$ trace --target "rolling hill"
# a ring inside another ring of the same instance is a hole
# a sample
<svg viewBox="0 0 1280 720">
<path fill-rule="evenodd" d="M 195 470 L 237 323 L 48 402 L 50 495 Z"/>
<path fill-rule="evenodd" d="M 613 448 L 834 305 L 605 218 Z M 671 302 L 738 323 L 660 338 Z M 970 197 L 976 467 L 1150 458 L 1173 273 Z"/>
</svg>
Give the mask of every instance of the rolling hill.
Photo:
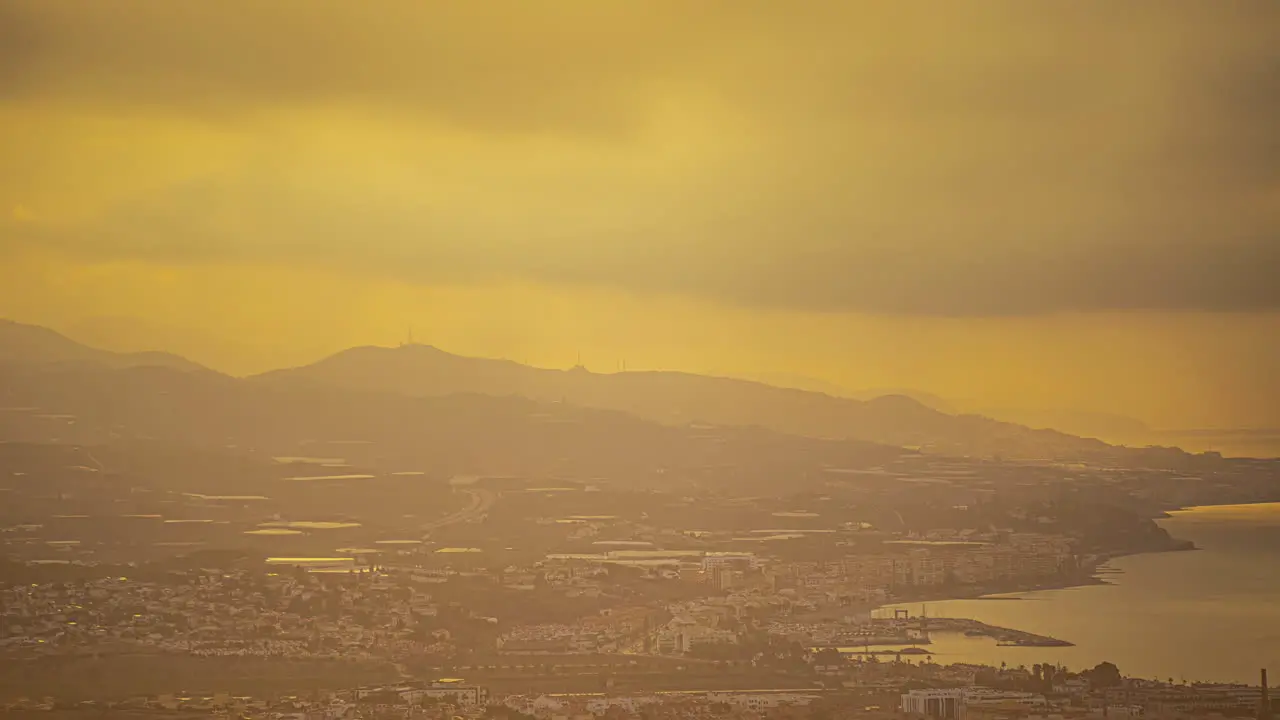
<svg viewBox="0 0 1280 720">
<path fill-rule="evenodd" d="M 976 415 L 948 414 L 903 394 L 857 399 L 808 390 L 772 386 L 758 381 L 670 371 L 637 371 L 601 374 L 579 367 L 567 371 L 537 368 L 510 361 L 460 356 L 426 345 L 351 348 L 307 366 L 275 370 L 239 382 L 174 354 L 162 352 L 116 353 L 83 345 L 47 328 L 0 320 L 0 365 L 31 366 L 67 370 L 68 380 L 92 370 L 164 369 L 202 375 L 210 388 L 224 382 L 237 393 L 352 391 L 429 398 L 466 394 L 503 398 L 512 396 L 540 402 L 627 413 L 648 421 L 680 427 L 699 423 L 719 427 L 754 427 L 794 436 L 874 443 L 945 455 L 1143 464 L 1150 450 L 1124 448 L 1054 430 L 1033 428 Z"/>
<path fill-rule="evenodd" d="M 91 347 L 72 340 L 55 331 L 48 328 L 0 319 L 0 363 L 41 364 L 89 364 L 112 368 L 145 367 L 164 367 L 186 371 L 207 371 L 203 366 L 174 354 L 156 351 L 129 353 L 118 353 Z"/>
<path fill-rule="evenodd" d="M 191 373 L 163 367 L 112 368 L 77 365 L 0 365 L 0 438 L 10 441 L 101 445 L 123 441 L 151 441 L 162 446 L 229 447 L 270 456 L 322 455 L 336 447 L 363 449 L 369 463 L 381 466 L 408 466 L 442 474 L 513 474 L 539 476 L 642 478 L 672 470 L 772 483 L 797 474 L 818 472 L 823 468 L 863 468 L 903 456 L 903 449 L 855 441 L 838 441 L 789 435 L 761 428 L 662 425 L 621 412 L 583 408 L 516 397 L 458 394 L 428 398 L 326 387 L 280 387 L 209 373 Z"/>
<path fill-rule="evenodd" d="M 1114 455 L 1123 451 L 1103 442 L 1049 430 L 1038 430 L 974 415 L 951 415 L 932 409 L 908 397 L 894 395 L 865 400 L 837 397 L 818 392 L 776 387 L 752 381 L 677 372 L 637 371 L 601 374 L 578 368 L 565 371 L 536 368 L 505 360 L 463 357 L 426 345 L 408 345 L 397 348 L 364 347 L 347 350 L 308 366 L 269 372 L 252 379 L 271 387 L 331 387 L 401 393 L 423 397 L 462 392 L 560 402 L 584 407 L 622 411 L 665 424 L 706 423 L 719 426 L 758 426 L 789 434 L 838 439 L 853 439 L 944 454 L 1020 458 L 1077 458 Z"/>
</svg>

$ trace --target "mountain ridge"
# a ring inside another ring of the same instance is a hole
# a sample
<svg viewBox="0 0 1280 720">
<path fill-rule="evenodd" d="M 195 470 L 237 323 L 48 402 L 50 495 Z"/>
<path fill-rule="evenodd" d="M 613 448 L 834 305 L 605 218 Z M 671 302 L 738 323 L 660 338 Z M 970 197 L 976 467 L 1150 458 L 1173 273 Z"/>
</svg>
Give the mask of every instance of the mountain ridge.
<svg viewBox="0 0 1280 720">
<path fill-rule="evenodd" d="M 390 391 L 421 397 L 466 392 L 493 395 L 518 395 L 544 401 L 558 401 L 590 408 L 619 410 L 664 423 L 706 422 L 715 425 L 759 426 L 785 433 L 824 438 L 851 439 L 948 454 L 1037 458 L 1105 455 L 1124 450 L 1095 439 L 1076 437 L 1053 430 L 1039 430 L 974 415 L 947 415 L 902 394 L 860 400 L 793 388 L 782 388 L 747 379 L 701 375 L 677 371 L 629 371 L 599 374 L 580 367 L 567 370 L 537 368 L 506 360 L 460 356 L 429 345 L 408 345 L 395 348 L 368 346 L 343 350 L 309 365 L 272 371 L 248 378 L 253 381 L 270 384 L 316 383 L 351 389 Z"/>
<path fill-rule="evenodd" d="M 155 350 L 125 353 L 111 351 L 93 347 L 76 341 L 52 329 L 42 326 L 26 324 L 0 318 L 0 362 L 29 364 L 90 363 L 116 368 L 158 366 L 188 371 L 216 372 L 204 366 L 173 353 Z"/>
<path fill-rule="evenodd" d="M 249 384 L 318 389 L 330 387 L 427 397 L 466 393 L 495 396 L 519 396 L 543 402 L 560 402 L 595 409 L 620 411 L 669 425 L 696 423 L 764 428 L 791 435 L 840 440 L 854 440 L 942 454 L 1030 459 L 1095 460 L 1147 450 L 1123 447 L 1053 429 L 1029 427 L 976 414 L 942 412 L 908 392 L 859 399 L 801 388 L 776 386 L 754 379 L 676 371 L 648 370 L 598 374 L 580 366 L 568 369 L 537 368 L 506 359 L 467 357 L 422 343 L 392 348 L 370 345 L 347 348 L 308 365 L 274 370 L 244 378 Z M 93 348 L 45 327 L 0 320 L 0 364 L 93 365 L 114 369 L 158 367 L 231 378 L 177 355 L 158 351 L 123 353 Z"/>
<path fill-rule="evenodd" d="M 428 398 L 331 387 L 273 387 L 223 375 L 184 372 L 173 368 L 48 365 L 0 365 L 0 436 L 17 441 L 93 445 L 115 442 L 155 442 L 197 447 L 230 447 L 270 457 L 317 453 L 334 445 L 368 447 L 376 465 L 428 470 L 437 475 L 470 474 L 588 477 L 602 476 L 647 482 L 673 467 L 693 476 L 736 478 L 765 487 L 782 477 L 821 474 L 823 467 L 866 468 L 911 453 L 900 448 L 855 441 L 832 441 L 749 427 L 678 427 L 649 421 L 628 413 L 542 402 L 517 396 L 497 397 L 467 392 Z M 335 476 L 352 471 L 333 469 Z"/>
</svg>

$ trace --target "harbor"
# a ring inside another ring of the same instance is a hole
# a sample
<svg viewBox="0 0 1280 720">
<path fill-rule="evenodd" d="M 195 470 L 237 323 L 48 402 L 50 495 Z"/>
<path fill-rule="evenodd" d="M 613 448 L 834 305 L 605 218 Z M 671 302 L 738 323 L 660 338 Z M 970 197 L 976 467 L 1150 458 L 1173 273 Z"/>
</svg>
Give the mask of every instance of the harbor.
<svg viewBox="0 0 1280 720">
<path fill-rule="evenodd" d="M 845 634 L 837 640 L 817 645 L 816 648 L 834 648 L 845 654 L 869 656 L 931 655 L 932 634 L 943 633 L 962 635 L 971 638 L 988 638 L 1001 647 L 1071 647 L 1075 644 L 1067 640 L 989 624 L 969 618 L 932 618 L 922 617 L 906 618 L 899 616 L 893 619 L 875 619 L 855 632 Z"/>
</svg>

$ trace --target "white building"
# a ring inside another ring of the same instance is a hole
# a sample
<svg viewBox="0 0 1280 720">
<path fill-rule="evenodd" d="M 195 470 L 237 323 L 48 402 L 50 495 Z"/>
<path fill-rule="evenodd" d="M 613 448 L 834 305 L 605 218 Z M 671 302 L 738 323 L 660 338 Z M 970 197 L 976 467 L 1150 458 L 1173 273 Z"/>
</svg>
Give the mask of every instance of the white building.
<svg viewBox="0 0 1280 720">
<path fill-rule="evenodd" d="M 753 553 L 741 552 L 708 552 L 702 559 L 702 570 L 707 573 L 716 568 L 725 568 L 733 570 L 746 570 L 755 567 L 757 561 Z"/>
<path fill-rule="evenodd" d="M 957 720 L 964 717 L 968 709 L 1020 706 L 1032 711 L 1045 708 L 1046 701 L 1043 696 L 1030 693 L 1004 691 L 981 687 L 959 688 L 913 690 L 901 696 L 901 708 L 904 713 L 922 715 L 939 720 Z"/>
<path fill-rule="evenodd" d="M 963 716 L 965 700 L 965 688 L 952 688 L 950 689 L 922 689 L 909 691 L 901 696 L 901 710 L 906 714 L 921 715 L 939 720 L 957 720 Z"/>
</svg>

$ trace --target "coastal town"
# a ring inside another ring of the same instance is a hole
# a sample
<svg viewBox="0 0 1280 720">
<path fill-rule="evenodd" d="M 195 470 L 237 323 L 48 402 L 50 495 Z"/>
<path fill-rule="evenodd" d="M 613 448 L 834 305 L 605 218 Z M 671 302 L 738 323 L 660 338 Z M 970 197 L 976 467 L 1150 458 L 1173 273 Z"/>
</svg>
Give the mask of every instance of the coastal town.
<svg viewBox="0 0 1280 720">
<path fill-rule="evenodd" d="M 968 633 L 1020 644 L 1067 644 L 1058 640 L 952 619 L 910 618 L 905 612 L 890 618 L 872 618 L 872 606 L 853 604 L 838 594 L 836 583 L 814 589 L 803 584 L 806 578 L 839 580 L 845 576 L 812 573 L 794 577 L 762 576 L 754 587 L 739 577 L 738 588 L 727 587 L 719 562 L 708 575 L 709 595 L 675 603 L 626 604 L 627 585 L 613 582 L 606 571 L 576 575 L 573 567 L 522 571 L 513 567 L 496 577 L 468 577 L 499 589 L 510 574 L 533 577 L 528 592 L 574 597 L 590 597 L 605 601 L 599 612 L 567 622 L 511 625 L 469 609 L 460 601 L 441 602 L 432 592 L 447 587 L 450 576 L 380 567 L 318 573 L 305 565 L 275 566 L 275 572 L 175 573 L 150 581 L 119 577 L 72 583 L 26 584 L 6 587 L 0 595 L 0 653 L 43 655 L 117 653 L 127 649 L 218 657 L 343 658 L 354 660 L 429 658 L 449 659 L 493 653 L 504 656 L 615 653 L 694 657 L 743 655 L 736 648 L 756 636 L 772 644 L 799 643 L 807 647 L 909 645 L 898 653 L 924 654 L 929 630 Z M 467 647 L 459 647 L 456 635 L 467 634 Z M 640 576 L 644 581 L 661 582 L 661 576 Z"/>
<path fill-rule="evenodd" d="M 1280 501 L 1280 462 L 1158 448 L 1061 451 L 1061 436 L 1020 432 L 1016 456 L 1007 458 L 786 435 L 754 428 L 696 423 L 660 426 L 616 413 L 522 400 L 453 396 L 425 403 L 384 395 L 369 396 L 355 415 L 317 395 L 288 396 L 237 385 L 246 409 L 213 411 L 184 399 L 159 426 L 150 403 L 176 397 L 223 398 L 198 375 L 149 375 L 138 388 L 106 404 L 113 413 L 139 402 L 139 414 L 108 422 L 86 399 L 121 391 L 114 382 L 67 394 L 60 380 L 30 398 L 33 381 L 6 385 L 7 409 L 0 410 L 0 448 L 0 704 L 17 713 L 196 713 L 259 717 L 392 717 L 418 714 L 539 716 L 837 715 L 918 712 L 915 691 L 949 691 L 941 706 L 987 707 L 979 692 L 1028 693 L 1019 706 L 1092 713 L 1097 697 L 1083 667 L 1063 668 L 1060 654 L 1081 650 L 1089 668 L 1112 659 L 1081 646 L 1076 636 L 936 609 L 953 598 L 993 598 L 1115 582 L 1125 557 L 1171 553 L 1194 558 L 1195 544 L 1163 526 L 1184 507 Z M 278 412 L 286 419 L 213 431 L 205 418 L 259 419 Z M 1107 697 L 1107 717 L 1138 703 Z M 1192 692 L 1165 677 L 1161 692 Z M 1124 687 L 1156 688 L 1133 676 Z"/>
<path fill-rule="evenodd" d="M 1280 1 L 968 2 L 673 0 L 0 0 L 0 720 L 1280 720 L 1267 671 L 1280 669 Z"/>
<path fill-rule="evenodd" d="M 687 472 L 641 488 L 594 480 L 398 473 L 340 458 L 268 458 L 240 466 L 245 479 L 219 489 L 171 483 L 168 469 L 110 471 L 138 465 L 119 449 L 7 445 L 4 582 L 0 590 L 0 692 L 12 712 L 202 713 L 231 717 L 572 717 L 809 716 L 919 714 L 921 691 L 996 718 L 1035 715 L 1143 712 L 1162 717 L 1191 708 L 1248 705 L 1249 689 L 1126 682 L 1131 695 L 1103 693 L 1080 668 L 981 667 L 935 658 L 935 640 L 952 636 L 1028 651 L 1072 646 L 1071 637 L 1050 637 L 964 618 L 929 616 L 928 604 L 937 600 L 1104 582 L 1110 560 L 1125 553 L 1187 550 L 1155 522 L 1172 503 L 1148 492 L 1153 483 L 1186 497 L 1271 493 L 1264 465 L 1246 462 L 1230 467 L 1235 483 L 1221 492 L 1222 474 L 1213 477 L 906 457 L 851 473 L 831 473 L 781 494 L 742 495 Z M 412 497 L 425 511 L 398 514 L 394 496 Z M 1020 715 L 1000 715 L 995 707 L 1018 706 Z"/>
<path fill-rule="evenodd" d="M 856 661 L 820 653 L 804 657 L 812 685 L 777 689 L 700 690 L 688 689 L 638 692 L 494 693 L 460 679 L 413 680 L 296 695 L 257 697 L 219 692 L 210 694 L 175 692 L 109 701 L 64 702 L 52 698 L 24 699 L 0 705 L 0 716 L 62 718 L 117 717 L 165 719 L 187 717 L 292 720 L 507 718 L 513 720 L 704 718 L 736 718 L 747 720 L 859 717 L 871 719 L 960 720 L 1104 720 L 1110 718 L 1166 718 L 1170 720 L 1204 720 L 1208 718 L 1253 718 L 1267 720 L 1278 707 L 1271 698 L 1265 669 L 1257 686 L 1239 684 L 1175 683 L 1124 677 L 1110 662 L 1076 672 L 1060 666 L 1000 668 L 979 665 Z"/>
</svg>

